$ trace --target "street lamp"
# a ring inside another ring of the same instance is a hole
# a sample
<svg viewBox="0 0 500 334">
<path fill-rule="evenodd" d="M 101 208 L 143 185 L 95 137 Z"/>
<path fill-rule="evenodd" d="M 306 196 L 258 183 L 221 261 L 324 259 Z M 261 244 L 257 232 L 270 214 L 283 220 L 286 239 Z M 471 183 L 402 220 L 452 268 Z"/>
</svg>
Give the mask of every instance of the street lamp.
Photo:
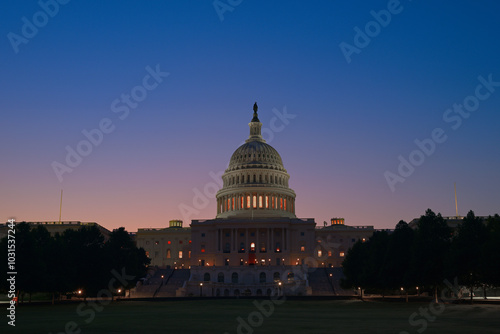
<svg viewBox="0 0 500 334">
<path fill-rule="evenodd" d="M 200 283 L 200 297 L 202 297 L 202 291 L 203 283 Z"/>
</svg>

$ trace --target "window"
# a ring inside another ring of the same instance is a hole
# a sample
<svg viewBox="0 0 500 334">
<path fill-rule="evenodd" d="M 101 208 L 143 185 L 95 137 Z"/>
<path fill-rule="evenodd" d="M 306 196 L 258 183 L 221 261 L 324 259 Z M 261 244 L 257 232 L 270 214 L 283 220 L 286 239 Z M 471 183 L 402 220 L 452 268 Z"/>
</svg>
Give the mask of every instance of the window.
<svg viewBox="0 0 500 334">
<path fill-rule="evenodd" d="M 191 258 L 191 251 L 188 251 L 188 258 Z"/>
<path fill-rule="evenodd" d="M 266 194 L 265 199 L 265 208 L 269 208 L 269 198 Z"/>
<path fill-rule="evenodd" d="M 266 274 L 265 272 L 261 272 L 259 276 L 259 282 L 262 283 L 266 283 Z"/>
<path fill-rule="evenodd" d="M 146 251 L 146 255 L 149 259 L 149 253 L 150 252 Z"/>
<path fill-rule="evenodd" d="M 159 241 L 155 241 L 155 245 L 159 245 Z"/>
<path fill-rule="evenodd" d="M 300 232 L 300 235 L 303 236 L 306 234 L 304 232 Z"/>
<path fill-rule="evenodd" d="M 275 281 L 279 281 L 280 279 L 280 273 L 278 272 L 274 272 L 273 276 L 273 280 Z"/>
<path fill-rule="evenodd" d="M 277 242 L 276 245 L 275 252 L 279 252 L 277 253 L 281 252 L 281 247 L 279 242 Z"/>
<path fill-rule="evenodd" d="M 220 283 L 224 283 L 224 273 L 220 272 L 218 275 L 218 280 L 216 280 Z"/>
<path fill-rule="evenodd" d="M 322 250 L 318 250 L 317 252 L 317 256 L 320 257 L 322 257 Z"/>
<path fill-rule="evenodd" d="M 263 206 L 263 200 L 262 196 L 259 196 L 259 208 L 262 208 Z"/>
<path fill-rule="evenodd" d="M 205 251 L 205 245 L 201 245 L 201 252 L 204 253 Z"/>
<path fill-rule="evenodd" d="M 255 252 L 255 243 L 252 242 L 250 245 L 250 252 Z"/>
<path fill-rule="evenodd" d="M 244 253 L 245 251 L 245 245 L 242 241 L 240 244 L 239 251 L 240 253 Z"/>
<path fill-rule="evenodd" d="M 250 235 L 250 236 L 254 237 L 255 236 L 255 232 L 251 232 Z"/>
<path fill-rule="evenodd" d="M 332 252 L 330 249 L 328 252 L 328 256 L 331 257 L 332 256 Z"/>
<path fill-rule="evenodd" d="M 257 197 L 255 194 L 253 197 L 253 208 L 257 208 Z"/>
<path fill-rule="evenodd" d="M 247 196 L 247 206 L 245 207 L 250 208 L 251 206 L 251 197 L 249 196 Z"/>
<path fill-rule="evenodd" d="M 201 237 L 205 237 L 205 233 L 201 233 Z"/>
<path fill-rule="evenodd" d="M 305 252 L 305 246 L 301 246 L 300 249 L 301 252 Z"/>
<path fill-rule="evenodd" d="M 210 281 L 210 274 L 209 273 L 205 273 L 204 276 L 204 281 Z"/>
<path fill-rule="evenodd" d="M 233 271 L 231 278 L 232 283 L 238 283 L 238 273 L 234 272 Z"/>
<path fill-rule="evenodd" d="M 230 243 L 226 243 L 223 251 L 225 253 L 230 253 Z"/>
<path fill-rule="evenodd" d="M 178 256 L 180 260 L 181 259 L 183 258 L 183 251 L 179 251 L 178 255 L 180 256 Z"/>
<path fill-rule="evenodd" d="M 339 253 L 340 257 L 344 257 L 345 255 L 345 251 L 344 253 L 343 251 Z"/>
<path fill-rule="evenodd" d="M 352 240 L 353 244 L 355 241 L 354 237 Z"/>
<path fill-rule="evenodd" d="M 166 257 L 169 259 L 171 258 L 171 250 L 169 249 L 167 249 Z"/>
</svg>

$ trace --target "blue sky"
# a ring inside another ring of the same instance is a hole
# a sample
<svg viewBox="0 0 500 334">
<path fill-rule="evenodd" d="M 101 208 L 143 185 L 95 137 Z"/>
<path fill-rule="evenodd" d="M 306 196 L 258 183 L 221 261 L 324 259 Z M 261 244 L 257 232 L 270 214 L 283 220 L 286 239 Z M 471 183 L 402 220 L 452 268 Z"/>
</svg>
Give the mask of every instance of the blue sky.
<svg viewBox="0 0 500 334">
<path fill-rule="evenodd" d="M 233 151 L 246 139 L 254 101 L 259 103 L 259 116 L 265 129 L 277 124 L 269 141 L 280 153 L 291 177 L 290 186 L 297 192 L 297 216 L 315 218 L 318 224 L 333 217 L 345 217 L 347 224 L 391 228 L 401 219 L 410 220 L 430 208 L 445 215 L 455 214 L 453 183 L 457 183 L 460 215 L 471 209 L 481 216 L 500 212 L 500 136 L 499 125 L 500 88 L 480 89 L 481 94 L 490 93 L 456 129 L 443 119 L 446 110 L 474 95 L 482 77 L 500 82 L 500 47 L 495 38 L 500 31 L 500 4 L 495 1 L 472 2 L 376 1 L 219 1 L 233 9 L 219 15 L 212 1 L 73 1 L 58 5 L 58 12 L 40 25 L 36 34 L 14 48 L 8 34 L 22 36 L 25 21 L 43 20 L 42 7 L 37 1 L 3 1 L 0 16 L 1 91 L 0 174 L 0 210 L 2 221 L 14 216 L 19 220 L 58 220 L 60 189 L 64 189 L 63 220 L 97 221 L 109 228 L 164 227 L 170 219 L 180 219 L 213 218 L 217 210 L 213 196 L 195 205 L 196 188 L 201 191 L 225 168 Z M 81 131 L 97 128 L 102 119 L 109 119 L 114 127 L 71 172 L 63 174 L 61 183 L 52 167 L 55 161 L 64 165 L 68 146 L 75 150 L 79 142 L 86 139 Z M 428 139 L 435 128 L 441 128 L 448 139 L 436 147 L 410 175 L 390 187 L 383 173 L 397 173 L 401 155 L 406 160 L 418 148 L 414 141 Z M 154 68 L 170 73 L 122 120 L 111 108 L 112 102 L 143 84 L 144 77 Z M 366 25 L 375 20 L 371 12 L 379 13 L 397 7 L 388 24 L 371 33 L 370 41 L 348 62 L 339 45 L 345 43 L 355 46 L 355 26 L 365 33 Z M 54 13 L 54 1 L 43 1 Z"/>
</svg>

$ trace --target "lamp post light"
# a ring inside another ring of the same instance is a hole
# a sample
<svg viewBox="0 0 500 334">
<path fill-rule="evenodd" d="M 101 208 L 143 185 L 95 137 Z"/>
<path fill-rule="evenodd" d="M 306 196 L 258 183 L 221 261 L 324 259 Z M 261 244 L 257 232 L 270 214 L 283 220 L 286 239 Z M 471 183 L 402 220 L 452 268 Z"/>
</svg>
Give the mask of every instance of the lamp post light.
<svg viewBox="0 0 500 334">
<path fill-rule="evenodd" d="M 200 283 L 200 297 L 202 297 L 202 293 L 203 283 Z"/>
</svg>

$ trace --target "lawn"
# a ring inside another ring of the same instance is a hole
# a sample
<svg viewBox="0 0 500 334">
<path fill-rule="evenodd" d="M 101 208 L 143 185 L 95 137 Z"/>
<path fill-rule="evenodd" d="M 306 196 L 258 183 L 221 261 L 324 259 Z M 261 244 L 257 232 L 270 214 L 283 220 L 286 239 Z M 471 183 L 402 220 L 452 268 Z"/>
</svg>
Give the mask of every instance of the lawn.
<svg viewBox="0 0 500 334">
<path fill-rule="evenodd" d="M 108 305 L 93 304 L 99 311 L 89 306 L 83 307 L 79 304 L 59 305 L 34 305 L 17 308 L 16 327 L 7 326 L 5 315 L 0 326 L 0 332 L 33 333 L 198 333 L 327 333 L 417 333 L 427 325 L 425 333 L 500 333 L 500 305 L 467 305 L 441 304 L 442 309 L 430 307 L 430 303 L 416 303 L 332 300 L 282 300 L 280 304 L 273 304 L 274 310 L 270 309 L 270 299 L 260 299 L 255 302 L 266 305 L 260 312 L 252 299 L 208 299 L 201 300 L 155 301 L 131 301 L 115 302 Z M 411 325 L 409 319 L 415 311 Z"/>
</svg>

